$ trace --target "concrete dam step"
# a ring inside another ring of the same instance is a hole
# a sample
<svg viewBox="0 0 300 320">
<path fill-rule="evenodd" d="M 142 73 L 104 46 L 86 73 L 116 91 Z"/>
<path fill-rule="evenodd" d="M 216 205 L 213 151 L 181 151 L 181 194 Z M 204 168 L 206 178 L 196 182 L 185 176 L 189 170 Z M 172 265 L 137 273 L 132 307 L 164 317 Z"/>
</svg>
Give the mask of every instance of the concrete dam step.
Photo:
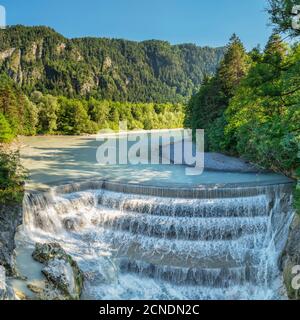
<svg viewBox="0 0 300 320">
<path fill-rule="evenodd" d="M 228 267 L 234 267 L 239 266 L 243 263 L 253 264 L 258 263 L 261 252 L 264 247 L 263 238 L 264 240 L 264 234 L 258 234 L 255 238 L 252 236 L 246 236 L 239 240 L 217 241 L 204 241 L 168 240 L 142 236 L 136 236 L 129 233 L 117 232 L 112 232 L 106 230 L 101 233 L 102 241 L 110 245 L 113 250 L 116 257 L 122 257 L 126 256 L 134 259 L 146 261 L 150 263 L 176 266 L 185 268 L 190 266 L 195 267 L 209 268 Z"/>
<path fill-rule="evenodd" d="M 248 217 L 263 216 L 268 215 L 268 203 L 266 200 L 265 196 L 260 196 L 240 198 L 210 199 L 184 199 L 156 198 L 150 197 L 121 195 L 117 193 L 107 192 L 99 196 L 98 203 L 99 205 L 123 211 L 137 212 L 143 214 L 180 217 L 239 217 L 244 216 Z"/>
<path fill-rule="evenodd" d="M 238 285 L 245 285 L 250 283 L 254 284 L 258 284 L 262 275 L 259 271 L 259 265 L 246 267 L 242 266 L 241 267 L 217 268 L 210 268 L 212 269 L 197 267 L 180 267 L 150 263 L 143 261 L 135 260 L 131 260 L 127 258 L 120 258 L 119 263 L 121 273 L 133 273 L 143 277 L 148 277 L 174 283 L 177 285 L 201 286 L 217 288 L 226 288 Z"/>
<path fill-rule="evenodd" d="M 267 232 L 269 218 L 265 216 L 252 218 L 248 217 L 244 217 L 240 218 L 236 217 L 203 218 L 203 219 L 192 217 L 156 216 L 146 215 L 142 215 L 138 213 L 125 211 L 121 212 L 119 210 L 109 209 L 106 207 L 99 207 L 99 216 L 94 219 L 93 223 L 98 226 L 117 231 L 124 231 L 139 235 L 143 235 L 151 237 L 180 240 L 200 240 L 204 241 L 221 240 L 232 240 L 255 233 L 263 233 Z M 76 229 L 76 222 L 71 219 L 66 219 L 64 223 Z"/>
<path fill-rule="evenodd" d="M 112 269 L 117 278 L 123 275 L 134 275 L 140 284 L 145 279 L 153 279 L 158 287 L 164 288 L 164 282 L 178 286 L 184 286 L 196 298 L 198 293 L 207 297 L 227 294 L 220 289 L 237 288 L 246 293 L 248 285 L 256 290 L 269 292 L 269 285 L 277 279 L 279 274 L 278 265 L 279 256 L 283 249 L 292 213 L 290 186 L 259 186 L 256 191 L 254 187 L 244 189 L 238 188 L 215 193 L 211 190 L 201 191 L 197 199 L 197 193 L 178 190 L 179 197 L 171 197 L 171 191 L 161 192 L 149 187 L 125 186 L 120 184 L 103 182 L 99 188 L 99 183 L 88 183 L 56 188 L 47 194 L 27 194 L 25 200 L 25 225 L 31 234 L 42 232 L 43 236 L 48 233 L 50 238 L 62 239 L 62 245 L 66 244 L 66 250 L 74 251 L 76 256 L 81 253 L 79 261 L 91 268 L 106 255 L 110 258 Z M 81 247 L 76 245 L 81 242 Z"/>
</svg>

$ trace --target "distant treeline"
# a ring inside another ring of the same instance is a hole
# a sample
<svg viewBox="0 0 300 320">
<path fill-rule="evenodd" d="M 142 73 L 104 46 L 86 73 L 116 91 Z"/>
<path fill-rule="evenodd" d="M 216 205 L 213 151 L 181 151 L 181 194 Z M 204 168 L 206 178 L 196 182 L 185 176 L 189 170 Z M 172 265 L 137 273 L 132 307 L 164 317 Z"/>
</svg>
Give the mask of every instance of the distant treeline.
<svg viewBox="0 0 300 320">
<path fill-rule="evenodd" d="M 108 128 L 117 130 L 119 126 L 119 121 L 127 121 L 128 129 L 150 129 L 177 128 L 183 126 L 184 112 L 184 106 L 180 104 L 162 103 L 142 103 L 114 102 L 105 100 L 100 101 L 93 98 L 87 99 L 72 99 L 60 96 L 56 97 L 49 94 L 43 94 L 38 91 L 34 91 L 29 97 L 23 93 L 21 89 L 9 78 L 5 75 L 0 75 L 0 142 L 9 142 L 17 135 L 54 134 L 67 134 L 67 135 L 88 133 L 92 134 L 97 132 L 101 129 Z"/>
</svg>

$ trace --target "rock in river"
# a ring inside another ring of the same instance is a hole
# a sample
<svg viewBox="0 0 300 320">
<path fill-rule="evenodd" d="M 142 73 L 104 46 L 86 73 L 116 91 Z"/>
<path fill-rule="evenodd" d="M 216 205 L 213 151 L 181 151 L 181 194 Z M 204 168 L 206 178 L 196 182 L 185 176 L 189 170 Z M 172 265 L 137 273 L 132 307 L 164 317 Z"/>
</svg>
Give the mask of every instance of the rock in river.
<svg viewBox="0 0 300 320">
<path fill-rule="evenodd" d="M 290 228 L 289 238 L 285 249 L 282 255 L 281 264 L 281 268 L 283 272 L 284 281 L 287 291 L 288 297 L 293 300 L 295 299 L 300 300 L 300 296 L 299 281 L 295 287 L 292 283 L 297 279 L 295 274 L 299 273 L 298 268 L 300 264 L 300 216 L 296 215 Z M 296 272 L 294 272 L 294 268 L 297 268 Z"/>
<path fill-rule="evenodd" d="M 83 273 L 79 268 L 77 264 L 70 255 L 68 255 L 60 245 L 56 243 L 49 243 L 41 244 L 37 243 L 34 251 L 32 255 L 34 259 L 46 265 L 45 266 L 42 271 L 49 283 L 56 290 L 58 289 L 63 295 L 67 299 L 79 299 L 82 291 L 83 283 Z"/>
</svg>

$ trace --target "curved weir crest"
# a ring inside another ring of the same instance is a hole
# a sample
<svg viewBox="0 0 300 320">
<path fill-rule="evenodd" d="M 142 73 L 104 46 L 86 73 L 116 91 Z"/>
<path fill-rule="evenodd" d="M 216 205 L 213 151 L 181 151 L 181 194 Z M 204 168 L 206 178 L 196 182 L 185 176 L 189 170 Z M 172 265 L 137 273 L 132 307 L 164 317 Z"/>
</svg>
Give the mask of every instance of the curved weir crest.
<svg viewBox="0 0 300 320">
<path fill-rule="evenodd" d="M 53 188 L 47 193 L 26 194 L 24 202 L 24 221 L 22 233 L 22 243 L 31 246 L 36 242 L 58 241 L 77 261 L 85 274 L 85 288 L 82 298 L 107 299 L 279 299 L 284 297 L 281 291 L 281 277 L 278 265 L 278 261 L 287 239 L 289 226 L 293 216 L 291 189 L 291 183 L 272 185 L 230 187 L 182 188 L 168 188 L 134 185 L 101 181 L 96 181 Z"/>
</svg>

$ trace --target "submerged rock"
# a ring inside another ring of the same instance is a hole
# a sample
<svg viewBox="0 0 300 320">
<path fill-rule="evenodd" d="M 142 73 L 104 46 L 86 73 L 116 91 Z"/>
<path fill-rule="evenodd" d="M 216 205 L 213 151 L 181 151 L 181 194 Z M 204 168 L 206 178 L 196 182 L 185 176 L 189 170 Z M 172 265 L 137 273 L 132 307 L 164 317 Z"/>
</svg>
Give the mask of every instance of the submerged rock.
<svg viewBox="0 0 300 320">
<path fill-rule="evenodd" d="M 300 286 L 299 280 L 296 288 L 294 284 L 297 274 L 293 272 L 295 267 L 300 265 L 300 216 L 296 215 L 291 226 L 288 241 L 284 251 L 282 255 L 281 262 L 281 266 L 283 273 L 284 283 L 286 287 L 288 296 L 291 299 L 295 299 L 300 300 L 300 288 L 296 289 Z M 299 277 L 299 270 L 297 271 Z"/>
<path fill-rule="evenodd" d="M 74 260 L 64 250 L 58 243 L 49 243 L 41 244 L 37 243 L 34 251 L 32 255 L 35 260 L 46 265 L 42 270 L 42 272 L 45 276 L 48 282 L 48 286 L 40 296 L 43 298 L 47 298 L 63 300 L 68 299 L 79 299 L 83 288 L 83 274 Z"/>
<path fill-rule="evenodd" d="M 84 227 L 84 222 L 80 219 L 76 217 L 71 217 L 73 218 L 67 218 L 63 220 L 63 224 L 64 226 L 67 231 L 76 231 Z"/>
</svg>

